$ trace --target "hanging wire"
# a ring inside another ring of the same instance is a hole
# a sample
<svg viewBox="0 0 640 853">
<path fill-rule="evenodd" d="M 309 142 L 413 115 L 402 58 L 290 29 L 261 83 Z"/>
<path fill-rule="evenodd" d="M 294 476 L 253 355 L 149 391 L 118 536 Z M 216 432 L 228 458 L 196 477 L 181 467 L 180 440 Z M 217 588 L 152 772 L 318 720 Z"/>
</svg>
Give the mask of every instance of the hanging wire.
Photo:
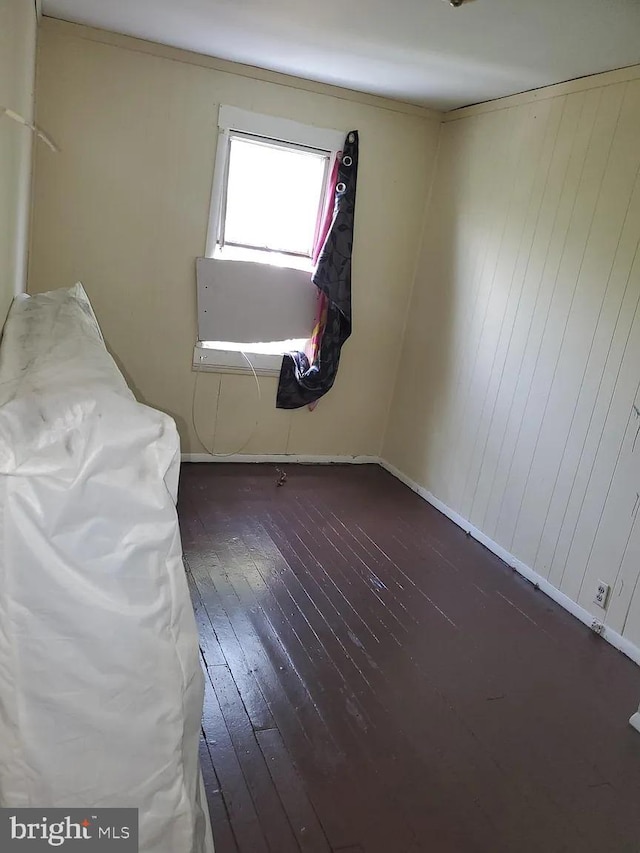
<svg viewBox="0 0 640 853">
<path fill-rule="evenodd" d="M 0 105 L 0 116 L 5 115 L 10 119 L 24 126 L 30 130 L 48 146 L 52 151 L 57 153 L 59 149 L 47 134 L 37 126 L 23 117 L 22 115 L 9 108 Z"/>
<path fill-rule="evenodd" d="M 239 449 L 226 453 L 215 453 L 213 450 L 220 394 L 222 378 L 218 384 L 215 405 L 215 410 L 212 441 L 210 449 L 202 438 L 198 430 L 195 413 L 195 408 L 199 375 L 203 371 L 201 367 L 202 361 L 202 356 L 200 359 L 199 365 L 196 371 L 196 377 L 194 383 L 192 398 L 192 423 L 196 437 L 201 445 L 211 456 L 223 458 L 233 456 L 242 452 L 252 440 L 256 433 L 259 421 L 261 398 L 261 390 L 257 374 L 252 363 L 244 351 L 240 351 L 248 365 L 255 380 L 256 388 L 256 418 L 252 429 L 248 437 Z"/>
</svg>

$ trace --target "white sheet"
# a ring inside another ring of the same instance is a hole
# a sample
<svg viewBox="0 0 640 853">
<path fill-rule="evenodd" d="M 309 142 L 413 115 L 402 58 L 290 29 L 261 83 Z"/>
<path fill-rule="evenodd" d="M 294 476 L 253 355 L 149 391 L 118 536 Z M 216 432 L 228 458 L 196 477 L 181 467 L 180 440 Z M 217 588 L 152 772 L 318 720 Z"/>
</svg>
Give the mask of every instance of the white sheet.
<svg viewBox="0 0 640 853">
<path fill-rule="evenodd" d="M 179 469 L 179 439 L 172 419 L 137 402 L 104 346 L 98 325 L 81 284 L 71 289 L 15 300 L 7 321 L 0 351 L 0 700 L 0 806 L 139 807 L 141 853 L 208 853 L 214 849 L 199 772 L 198 745 L 203 695 L 197 633 L 183 567 L 175 504 Z"/>
</svg>

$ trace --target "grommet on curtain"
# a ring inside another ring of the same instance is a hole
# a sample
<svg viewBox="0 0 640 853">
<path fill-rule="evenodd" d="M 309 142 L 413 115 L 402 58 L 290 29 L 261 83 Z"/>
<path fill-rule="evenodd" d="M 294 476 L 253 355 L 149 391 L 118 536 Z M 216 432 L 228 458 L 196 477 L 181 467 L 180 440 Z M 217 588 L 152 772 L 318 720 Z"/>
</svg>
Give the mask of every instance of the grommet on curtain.
<svg viewBox="0 0 640 853">
<path fill-rule="evenodd" d="M 351 156 L 347 155 L 346 157 L 343 157 L 342 161 L 343 165 L 347 166 L 347 167 L 351 166 L 353 161 L 352 160 Z"/>
<path fill-rule="evenodd" d="M 346 189 L 346 184 L 343 182 L 341 182 L 336 185 L 336 191 L 339 193 L 344 193 Z"/>
</svg>

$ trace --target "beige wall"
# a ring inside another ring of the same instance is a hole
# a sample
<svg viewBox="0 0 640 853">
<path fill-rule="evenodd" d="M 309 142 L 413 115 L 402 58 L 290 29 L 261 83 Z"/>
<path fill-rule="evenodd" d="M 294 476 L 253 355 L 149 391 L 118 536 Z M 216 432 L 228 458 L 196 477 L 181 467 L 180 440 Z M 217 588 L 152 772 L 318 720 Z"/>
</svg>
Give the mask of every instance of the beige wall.
<svg viewBox="0 0 640 853">
<path fill-rule="evenodd" d="M 3 323 L 13 295 L 25 289 L 29 214 L 32 134 L 28 129 L 0 115 L 0 329 Z M 0 0 L 0 106 L 11 109 L 29 120 L 33 117 L 36 28 L 35 6 L 33 0 Z"/>
<path fill-rule="evenodd" d="M 384 453 L 395 466 L 601 620 L 604 613 L 591 603 L 597 578 L 613 587 L 605 624 L 640 646 L 640 497 L 640 310 L 640 144 L 640 68 L 636 68 L 447 116 Z"/>
<path fill-rule="evenodd" d="M 109 346 L 140 399 L 175 416 L 185 451 L 201 452 L 190 422 L 194 382 L 191 361 L 196 335 L 195 258 L 204 252 L 216 140 L 217 104 L 222 103 L 331 128 L 361 130 L 361 147 L 353 279 L 354 333 L 346 345 L 336 386 L 314 411 L 283 412 L 275 409 L 276 378 L 261 378 L 262 398 L 258 431 L 243 452 L 344 455 L 379 454 L 395 374 L 439 126 L 439 116 L 389 102 L 309 84 L 240 67 L 44 19 L 39 41 L 37 84 L 38 119 L 62 147 L 59 155 L 37 151 L 32 249 L 29 284 L 32 292 L 83 282 L 91 298 Z M 199 430 L 207 442 L 214 436 L 216 453 L 238 450 L 253 427 L 256 395 L 253 376 L 200 374 L 196 410 Z"/>
</svg>

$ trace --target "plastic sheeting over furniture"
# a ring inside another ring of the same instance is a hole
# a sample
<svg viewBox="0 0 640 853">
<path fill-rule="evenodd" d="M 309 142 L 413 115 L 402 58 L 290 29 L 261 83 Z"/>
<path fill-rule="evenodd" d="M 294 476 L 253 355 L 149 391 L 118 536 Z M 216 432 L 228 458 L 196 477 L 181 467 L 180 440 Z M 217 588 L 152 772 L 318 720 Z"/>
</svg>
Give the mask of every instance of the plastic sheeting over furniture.
<svg viewBox="0 0 640 853">
<path fill-rule="evenodd" d="M 179 439 L 172 419 L 137 402 L 104 346 L 99 327 L 81 284 L 72 289 L 16 299 L 6 324 L 0 354 L 0 790 L 0 805 L 14 807 L 137 807 L 140 811 L 140 850 L 144 853 L 211 853 L 213 846 L 198 764 L 198 745 L 203 696 L 197 634 L 183 567 L 175 503 L 179 469 Z"/>
</svg>

